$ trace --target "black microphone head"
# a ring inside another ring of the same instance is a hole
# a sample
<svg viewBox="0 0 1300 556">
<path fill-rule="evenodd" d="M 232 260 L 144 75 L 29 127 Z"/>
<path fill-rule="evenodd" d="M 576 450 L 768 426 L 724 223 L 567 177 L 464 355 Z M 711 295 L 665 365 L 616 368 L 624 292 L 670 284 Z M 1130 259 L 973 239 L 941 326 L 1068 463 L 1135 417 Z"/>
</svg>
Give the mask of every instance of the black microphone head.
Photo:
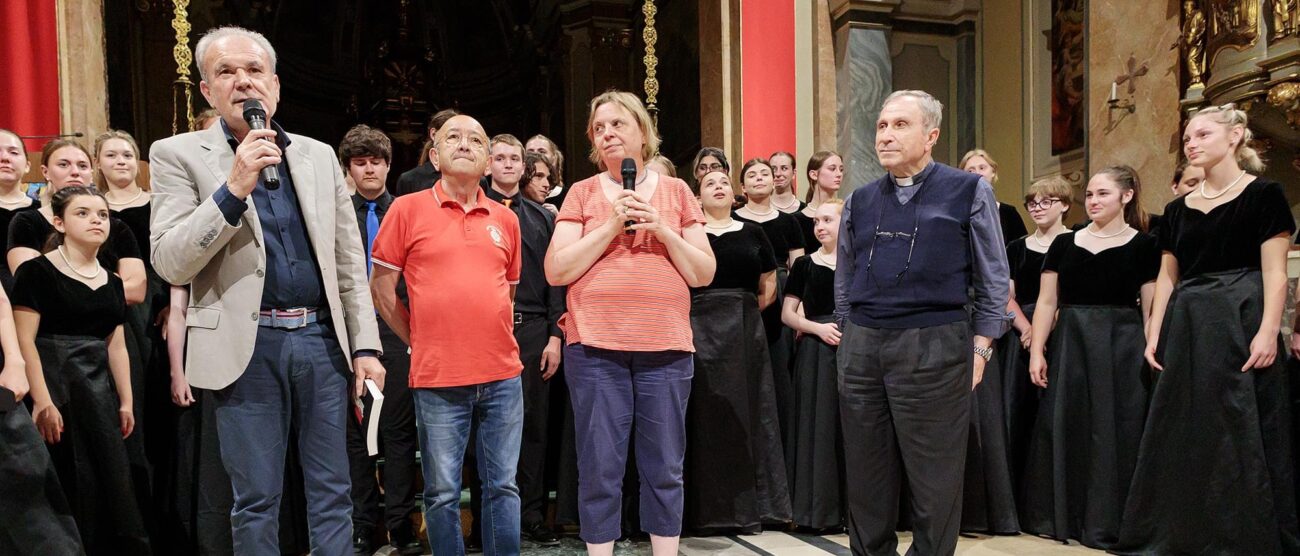
<svg viewBox="0 0 1300 556">
<path fill-rule="evenodd" d="M 243 119 L 250 122 L 254 119 L 259 119 L 264 122 L 266 118 L 266 112 L 259 100 L 255 99 L 248 99 L 243 102 Z"/>
<path fill-rule="evenodd" d="M 631 158 L 626 158 L 622 160 L 621 169 L 622 176 L 626 179 L 630 177 L 635 178 L 637 171 L 636 162 Z"/>
</svg>

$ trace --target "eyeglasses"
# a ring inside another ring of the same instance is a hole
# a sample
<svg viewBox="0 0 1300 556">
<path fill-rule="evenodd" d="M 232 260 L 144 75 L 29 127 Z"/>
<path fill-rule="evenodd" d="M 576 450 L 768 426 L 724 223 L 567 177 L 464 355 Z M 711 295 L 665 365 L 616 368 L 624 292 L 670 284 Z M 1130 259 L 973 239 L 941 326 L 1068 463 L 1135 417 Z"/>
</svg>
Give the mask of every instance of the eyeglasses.
<svg viewBox="0 0 1300 556">
<path fill-rule="evenodd" d="M 1060 198 L 1049 198 L 1039 201 L 1027 201 L 1024 205 L 1027 210 L 1032 211 L 1037 209 L 1041 209 L 1045 210 L 1051 207 L 1055 203 L 1060 202 Z"/>
<path fill-rule="evenodd" d="M 725 167 L 720 163 L 715 162 L 711 164 L 707 163 L 701 163 L 695 168 L 699 172 L 709 172 L 722 171 Z"/>
<path fill-rule="evenodd" d="M 919 229 L 919 220 L 920 208 L 917 204 L 914 214 L 914 227 L 912 233 L 884 231 L 880 231 L 880 223 L 883 212 L 883 201 L 878 209 L 875 229 L 869 251 L 865 272 L 868 277 L 874 281 L 874 276 L 871 271 L 874 258 L 874 250 L 878 241 L 882 238 L 889 242 L 896 239 L 909 241 L 908 254 L 904 267 L 894 277 L 896 286 L 901 284 L 903 276 L 909 271 Z"/>
</svg>

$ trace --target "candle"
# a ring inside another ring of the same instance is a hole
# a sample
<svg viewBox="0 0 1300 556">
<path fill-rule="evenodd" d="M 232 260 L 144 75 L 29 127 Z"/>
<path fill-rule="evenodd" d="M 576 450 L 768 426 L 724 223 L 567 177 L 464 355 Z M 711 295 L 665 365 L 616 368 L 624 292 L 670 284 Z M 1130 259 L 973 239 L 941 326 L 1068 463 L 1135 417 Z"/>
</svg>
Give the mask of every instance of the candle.
<svg viewBox="0 0 1300 556">
<path fill-rule="evenodd" d="M 1117 83 L 1112 81 L 1109 99 L 1111 101 L 1118 101 L 1117 88 Z"/>
</svg>

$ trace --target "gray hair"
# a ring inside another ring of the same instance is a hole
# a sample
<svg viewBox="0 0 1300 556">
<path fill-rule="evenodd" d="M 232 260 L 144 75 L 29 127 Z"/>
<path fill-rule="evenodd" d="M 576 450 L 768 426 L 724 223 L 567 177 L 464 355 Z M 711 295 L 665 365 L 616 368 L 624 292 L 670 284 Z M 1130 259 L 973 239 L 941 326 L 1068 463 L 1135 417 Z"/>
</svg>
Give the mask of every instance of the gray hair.
<svg viewBox="0 0 1300 556">
<path fill-rule="evenodd" d="M 200 38 L 195 47 L 195 62 L 198 67 L 201 79 L 207 81 L 209 77 L 204 63 L 209 49 L 214 42 L 221 39 L 235 36 L 249 38 L 265 51 L 269 60 L 271 74 L 275 73 L 277 59 L 275 50 L 269 41 L 260 33 L 236 26 L 224 26 L 211 29 Z"/>
<path fill-rule="evenodd" d="M 882 104 L 882 108 L 896 100 L 907 97 L 915 100 L 922 112 L 924 125 L 926 130 L 939 128 L 942 121 L 943 104 L 930 94 L 921 90 L 898 90 L 888 95 Z"/>
</svg>

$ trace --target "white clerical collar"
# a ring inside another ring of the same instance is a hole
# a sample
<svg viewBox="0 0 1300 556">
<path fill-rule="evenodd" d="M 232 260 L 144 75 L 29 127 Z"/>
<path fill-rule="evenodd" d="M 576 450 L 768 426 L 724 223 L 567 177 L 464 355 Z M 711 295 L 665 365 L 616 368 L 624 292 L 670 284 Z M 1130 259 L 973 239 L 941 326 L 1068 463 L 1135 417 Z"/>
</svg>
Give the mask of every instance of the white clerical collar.
<svg viewBox="0 0 1300 556">
<path fill-rule="evenodd" d="M 896 184 L 899 187 L 910 187 L 914 185 L 914 180 L 915 176 L 910 176 L 902 178 L 895 178 Z"/>
</svg>

